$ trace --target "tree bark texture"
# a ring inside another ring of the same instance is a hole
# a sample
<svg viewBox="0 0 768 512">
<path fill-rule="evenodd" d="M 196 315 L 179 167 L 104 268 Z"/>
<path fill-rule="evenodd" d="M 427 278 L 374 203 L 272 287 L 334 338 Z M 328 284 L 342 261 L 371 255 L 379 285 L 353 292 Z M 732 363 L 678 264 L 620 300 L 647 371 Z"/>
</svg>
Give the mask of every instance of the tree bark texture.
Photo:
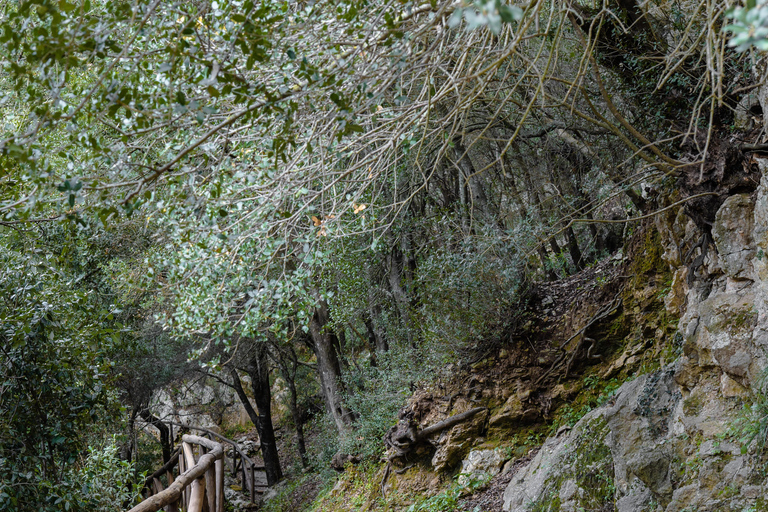
<svg viewBox="0 0 768 512">
<path fill-rule="evenodd" d="M 335 335 L 328 325 L 330 321 L 327 303 L 322 299 L 316 307 L 309 326 L 313 349 L 317 359 L 318 370 L 322 392 L 327 407 L 332 417 L 340 434 L 344 435 L 348 432 L 353 418 L 351 413 L 342 403 L 341 365 L 337 351 L 338 343 Z"/>
<path fill-rule="evenodd" d="M 163 461 L 164 464 L 170 460 L 172 451 L 170 437 L 170 431 L 167 425 L 161 420 L 152 414 L 149 410 L 145 408 L 140 411 L 139 415 L 148 423 L 158 429 L 160 437 L 160 441 Z"/>
<path fill-rule="evenodd" d="M 245 368 L 251 380 L 254 396 L 259 415 L 259 422 L 256 426 L 259 433 L 262 453 L 264 460 L 268 485 L 272 486 L 278 483 L 282 478 L 282 474 L 271 415 L 271 390 L 269 378 L 269 366 L 268 347 L 265 342 L 255 344 L 254 350 Z"/>
</svg>

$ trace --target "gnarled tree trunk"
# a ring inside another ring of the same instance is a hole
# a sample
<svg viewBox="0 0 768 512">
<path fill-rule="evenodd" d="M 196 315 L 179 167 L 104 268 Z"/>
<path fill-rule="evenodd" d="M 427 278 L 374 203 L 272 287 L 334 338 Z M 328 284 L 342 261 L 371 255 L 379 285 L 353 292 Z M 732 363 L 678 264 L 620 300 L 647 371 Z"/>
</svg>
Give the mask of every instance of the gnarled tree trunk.
<svg viewBox="0 0 768 512">
<path fill-rule="evenodd" d="M 343 404 L 342 399 L 341 366 L 338 351 L 338 340 L 329 325 L 329 318 L 328 305 L 324 300 L 320 300 L 310 321 L 309 328 L 312 341 L 312 347 L 317 358 L 318 370 L 322 393 L 329 411 L 340 434 L 344 435 L 348 432 L 353 419 L 352 413 Z"/>
<path fill-rule="evenodd" d="M 266 343 L 255 343 L 253 350 L 245 365 L 244 369 L 250 377 L 255 401 L 258 412 L 253 407 L 242 386 L 239 375 L 235 369 L 229 369 L 233 380 L 233 386 L 248 415 L 259 433 L 262 454 L 264 461 L 268 486 L 276 485 L 282 478 L 282 474 L 271 415 L 271 390 L 269 380 L 269 361 Z"/>
</svg>

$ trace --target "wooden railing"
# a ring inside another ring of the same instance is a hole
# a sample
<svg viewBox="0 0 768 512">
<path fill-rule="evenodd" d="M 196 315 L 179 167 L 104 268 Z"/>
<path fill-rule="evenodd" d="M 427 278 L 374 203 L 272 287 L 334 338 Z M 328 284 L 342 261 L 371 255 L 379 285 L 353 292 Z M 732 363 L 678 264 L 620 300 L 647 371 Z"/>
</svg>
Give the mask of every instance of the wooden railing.
<svg viewBox="0 0 768 512">
<path fill-rule="evenodd" d="M 251 504 L 255 503 L 255 494 L 264 492 L 267 488 L 263 465 L 256 465 L 242 450 L 236 442 L 208 429 L 186 425 L 170 421 L 165 421 L 172 433 L 173 426 L 204 432 L 208 439 L 192 435 L 183 435 L 182 444 L 173 451 L 168 462 L 146 479 L 142 493 L 145 499 L 128 512 L 155 512 L 163 508 L 167 512 L 224 512 L 224 476 L 226 453 L 223 442 L 232 446 L 231 476 L 236 478 L 240 472 L 243 489 L 250 495 Z M 165 475 L 168 487 L 164 488 L 161 479 Z M 194 452 L 195 446 L 200 451 L 196 460 Z M 174 477 L 174 469 L 178 467 L 178 476 Z M 203 493 L 203 497 L 193 500 L 199 493 Z"/>
<path fill-rule="evenodd" d="M 188 429 L 195 430 L 205 433 L 211 439 L 215 438 L 221 442 L 229 444 L 232 448 L 232 456 L 231 473 L 232 477 L 236 477 L 240 473 L 243 488 L 250 496 L 250 502 L 255 503 L 255 493 L 264 493 L 267 487 L 266 477 L 263 473 L 265 469 L 265 465 L 258 465 L 251 459 L 247 456 L 236 442 L 223 436 L 209 429 L 187 425 L 171 421 L 168 421 L 169 426 L 175 426 Z"/>
<path fill-rule="evenodd" d="M 181 510 L 188 512 L 224 512 L 224 462 L 225 454 L 222 444 L 208 439 L 191 435 L 183 435 L 181 446 L 168 463 L 150 477 L 152 481 L 149 487 L 149 495 L 138 505 L 128 512 L 156 512 L 162 508 L 167 512 L 177 512 Z M 160 479 L 163 473 L 167 476 L 168 487 L 164 489 Z M 174 478 L 173 469 L 177 462 L 179 467 L 179 475 Z M 195 453 L 195 446 L 199 452 L 196 460 Z"/>
</svg>

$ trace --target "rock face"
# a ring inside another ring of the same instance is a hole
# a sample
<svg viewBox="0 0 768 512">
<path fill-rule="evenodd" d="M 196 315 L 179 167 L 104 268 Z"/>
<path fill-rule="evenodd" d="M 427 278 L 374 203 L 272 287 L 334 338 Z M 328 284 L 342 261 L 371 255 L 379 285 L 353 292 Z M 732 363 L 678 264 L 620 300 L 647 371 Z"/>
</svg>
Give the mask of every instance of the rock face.
<svg viewBox="0 0 768 512">
<path fill-rule="evenodd" d="M 150 406 L 154 414 L 163 419 L 167 419 L 188 425 L 212 429 L 218 431 L 223 428 L 250 425 L 250 420 L 244 408 L 238 399 L 234 391 L 215 382 L 207 383 L 199 379 L 174 391 L 168 390 L 161 390 L 153 396 L 153 401 Z"/>
<path fill-rule="evenodd" d="M 497 450 L 473 450 L 468 454 L 467 458 L 462 461 L 462 467 L 458 482 L 459 486 L 465 486 L 474 481 L 482 481 L 487 480 L 499 473 L 505 460 L 501 453 Z"/>
<path fill-rule="evenodd" d="M 682 353 L 675 362 L 623 384 L 611 402 L 587 414 L 570 431 L 548 438 L 536 457 L 514 475 L 505 491 L 503 511 L 535 511 L 617 510 L 621 512 L 661 510 L 668 512 L 688 510 L 764 510 L 768 484 L 755 442 L 745 447 L 730 429 L 742 414 L 745 402 L 758 387 L 767 364 L 768 330 L 768 180 L 765 173 L 756 195 L 731 195 L 718 211 L 712 230 L 714 245 L 689 287 L 686 277 L 689 269 L 685 267 L 679 250 L 668 249 L 664 254 L 675 275 L 665 307 L 680 315 L 679 336 L 682 340 Z M 691 230 L 684 216 L 669 216 L 659 219 L 662 236 L 681 236 Z M 679 240 L 664 240 L 664 247 L 680 244 Z M 518 412 L 511 403 L 510 414 Z"/>
<path fill-rule="evenodd" d="M 439 473 L 447 470 L 458 463 L 467 452 L 481 432 L 488 417 L 488 412 L 484 411 L 475 415 L 467 421 L 455 426 L 441 434 L 435 442 L 437 449 L 432 458 L 432 465 L 435 471 Z"/>
</svg>

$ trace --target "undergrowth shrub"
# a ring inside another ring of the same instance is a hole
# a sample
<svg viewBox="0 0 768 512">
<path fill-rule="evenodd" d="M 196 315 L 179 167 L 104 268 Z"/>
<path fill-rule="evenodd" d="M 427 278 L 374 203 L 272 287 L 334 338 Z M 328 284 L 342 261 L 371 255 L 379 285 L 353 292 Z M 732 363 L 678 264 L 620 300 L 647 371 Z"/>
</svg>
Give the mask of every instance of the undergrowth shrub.
<svg viewBox="0 0 768 512">
<path fill-rule="evenodd" d="M 392 347 L 389 351 L 378 356 L 376 366 L 365 364 L 352 369 L 345 377 L 345 383 L 349 391 L 345 397 L 346 405 L 358 415 L 353 436 L 342 441 L 342 451 L 359 454 L 366 458 L 378 458 L 384 450 L 383 438 L 387 430 L 398 421 L 398 410 L 404 406 L 418 384 L 432 381 L 439 376 L 446 359 L 446 354 L 440 352 L 439 347 L 430 348 L 415 348 L 398 344 Z"/>
<path fill-rule="evenodd" d="M 768 369 L 763 374 L 754 388 L 754 392 L 751 398 L 751 403 L 746 403 L 740 415 L 730 426 L 729 433 L 740 442 L 742 453 L 747 453 L 754 442 L 758 454 L 764 456 L 768 439 Z"/>
<path fill-rule="evenodd" d="M 79 483 L 78 488 L 87 504 L 89 510 L 96 512 L 107 512 L 124 510 L 124 505 L 134 503 L 138 497 L 138 493 L 146 473 L 136 475 L 132 463 L 119 459 L 117 441 L 112 437 L 103 447 L 89 447 L 87 456 L 81 467 L 72 471 L 70 481 Z M 130 482 L 135 484 L 129 487 Z"/>
<path fill-rule="evenodd" d="M 330 462 L 339 449 L 338 431 L 332 417 L 326 412 L 315 415 L 305 426 L 305 431 L 307 447 L 307 453 L 310 465 L 315 472 L 329 476 L 332 476 L 334 473 L 330 466 Z"/>
<path fill-rule="evenodd" d="M 454 239 L 449 239 L 434 247 L 418 264 L 417 286 L 419 290 L 420 307 L 417 312 L 421 335 L 425 341 L 445 345 L 454 350 L 471 350 L 483 342 L 498 337 L 508 325 L 511 313 L 519 301 L 523 274 L 518 258 L 518 249 L 512 241 L 491 236 L 477 236 L 461 238 L 456 234 Z"/>
</svg>

